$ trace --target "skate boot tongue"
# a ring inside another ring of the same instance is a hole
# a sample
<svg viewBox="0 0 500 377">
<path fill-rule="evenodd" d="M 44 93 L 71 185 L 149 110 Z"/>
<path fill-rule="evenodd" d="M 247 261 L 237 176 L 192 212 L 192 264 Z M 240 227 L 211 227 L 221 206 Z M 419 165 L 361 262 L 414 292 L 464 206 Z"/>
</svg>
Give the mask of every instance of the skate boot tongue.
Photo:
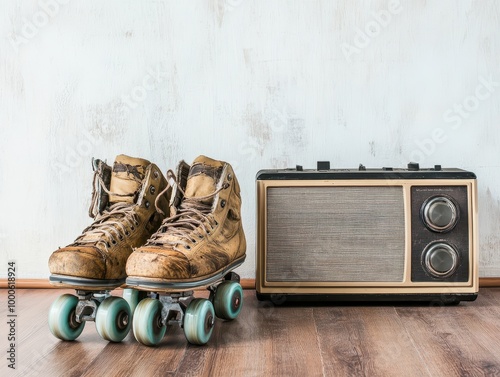
<svg viewBox="0 0 500 377">
<path fill-rule="evenodd" d="M 187 198 L 201 198 L 212 194 L 216 190 L 223 168 L 223 163 L 209 158 L 205 156 L 200 156 L 196 158 L 191 166 L 188 177 L 185 193 Z M 208 198 L 201 201 L 207 204 L 211 204 L 213 202 L 213 198 Z"/>
<path fill-rule="evenodd" d="M 109 200 L 111 205 L 119 202 L 134 203 L 134 194 L 140 187 L 145 175 L 145 170 L 150 164 L 150 162 L 144 159 L 130 157 L 125 155 L 120 155 L 116 157 L 113 167 L 110 185 L 111 194 Z"/>
</svg>

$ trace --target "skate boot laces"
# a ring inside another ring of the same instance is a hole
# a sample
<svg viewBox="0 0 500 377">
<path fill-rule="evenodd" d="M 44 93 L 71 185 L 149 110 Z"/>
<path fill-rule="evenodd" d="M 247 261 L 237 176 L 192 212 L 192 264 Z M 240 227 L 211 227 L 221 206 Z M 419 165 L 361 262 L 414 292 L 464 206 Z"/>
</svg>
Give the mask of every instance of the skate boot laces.
<svg viewBox="0 0 500 377">
<path fill-rule="evenodd" d="M 206 200 L 213 198 L 221 191 L 229 187 L 228 182 L 209 195 L 197 197 L 187 197 L 183 189 L 176 183 L 177 179 L 173 170 L 167 171 L 167 179 L 170 185 L 170 178 L 174 183 L 175 189 L 179 190 L 184 196 L 182 201 L 178 208 L 172 208 L 174 215 L 165 219 L 158 230 L 148 241 L 148 245 L 162 246 L 167 245 L 172 246 L 174 250 L 178 250 L 177 246 L 181 245 L 190 250 L 190 243 L 195 243 L 200 240 L 209 235 L 218 223 L 212 216 L 208 216 L 212 213 L 212 202 Z M 167 191 L 168 187 L 160 193 L 156 199 L 155 206 L 160 197 Z M 160 211 L 158 207 L 155 208 Z"/>
<path fill-rule="evenodd" d="M 111 245 L 115 245 L 118 241 L 122 241 L 124 237 L 130 235 L 130 231 L 134 231 L 139 224 L 135 212 L 132 210 L 136 203 L 121 202 L 117 202 L 105 209 L 102 214 L 97 215 L 94 221 L 89 227 L 85 228 L 81 235 L 75 240 L 72 246 L 76 246 L 89 243 L 104 246 L 106 252 Z M 97 190 L 97 185 L 100 184 L 102 189 L 109 195 L 113 195 L 123 197 L 134 197 L 136 193 L 128 194 L 120 194 L 114 193 L 107 189 L 105 184 L 96 170 L 94 176 L 92 202 L 92 207 L 98 199 L 96 194 Z"/>
</svg>

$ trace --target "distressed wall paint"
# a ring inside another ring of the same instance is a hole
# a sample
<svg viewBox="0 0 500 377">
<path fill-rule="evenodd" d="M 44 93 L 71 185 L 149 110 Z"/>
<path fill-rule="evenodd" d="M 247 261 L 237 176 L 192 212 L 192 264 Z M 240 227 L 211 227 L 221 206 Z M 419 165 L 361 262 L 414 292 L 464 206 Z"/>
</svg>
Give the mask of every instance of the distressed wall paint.
<svg viewBox="0 0 500 377">
<path fill-rule="evenodd" d="M 2 212 L 0 219 L 1 266 L 9 259 L 17 259 L 20 278 L 47 278 L 47 259 L 53 250 L 72 241 L 91 220 L 85 216 L 91 195 L 91 156 L 112 160 L 116 154 L 124 153 L 150 159 L 166 171 L 183 158 L 191 162 L 199 153 L 229 161 L 235 166 L 242 187 L 244 224 L 248 240 L 248 260 L 239 271 L 247 278 L 254 276 L 255 232 L 255 173 L 262 168 L 290 167 L 299 164 L 313 168 L 317 160 L 331 160 L 334 167 L 352 167 L 361 162 L 370 167 L 402 166 L 412 159 L 427 167 L 437 163 L 476 171 L 479 181 L 481 257 L 481 276 L 500 276 L 500 187 L 498 149 L 500 138 L 500 3 L 496 1 L 404 1 L 399 5 L 384 1 L 175 1 L 131 1 L 8 0 L 0 2 L 0 196 Z M 0 268 L 0 277 L 6 277 L 6 268 Z"/>
</svg>

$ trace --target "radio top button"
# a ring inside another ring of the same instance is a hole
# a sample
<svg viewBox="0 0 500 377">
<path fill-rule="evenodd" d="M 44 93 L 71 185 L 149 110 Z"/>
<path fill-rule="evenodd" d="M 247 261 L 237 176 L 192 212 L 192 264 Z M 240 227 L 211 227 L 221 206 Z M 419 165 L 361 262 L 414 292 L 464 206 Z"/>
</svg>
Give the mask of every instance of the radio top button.
<svg viewBox="0 0 500 377">
<path fill-rule="evenodd" d="M 323 170 L 330 170 L 330 161 L 317 161 L 317 169 L 318 171 Z"/>
<path fill-rule="evenodd" d="M 409 163 L 408 164 L 408 170 L 411 171 L 418 171 L 420 170 L 419 163 L 411 162 Z"/>
</svg>

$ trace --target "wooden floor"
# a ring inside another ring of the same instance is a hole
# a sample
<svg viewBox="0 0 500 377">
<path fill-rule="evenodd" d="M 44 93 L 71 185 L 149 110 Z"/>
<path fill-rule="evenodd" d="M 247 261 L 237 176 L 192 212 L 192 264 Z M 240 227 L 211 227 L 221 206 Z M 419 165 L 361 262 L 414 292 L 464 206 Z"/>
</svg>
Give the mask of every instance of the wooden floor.
<svg viewBox="0 0 500 377">
<path fill-rule="evenodd" d="M 155 349 L 137 344 L 131 333 L 123 343 L 114 344 L 103 341 L 96 332 L 94 324 L 90 322 L 76 342 L 62 342 L 53 337 L 47 328 L 47 315 L 50 304 L 60 294 L 67 291 L 51 290 L 17 290 L 18 307 L 17 328 L 18 337 L 17 368 L 15 372 L 6 367 L 7 333 L 6 290 L 1 291 L 1 376 L 232 376 L 461 376 L 500 375 L 500 288 L 482 289 L 477 301 L 450 307 L 419 305 L 306 305 L 276 307 L 269 303 L 256 301 L 254 291 L 245 291 L 244 308 L 239 318 L 232 322 L 218 321 L 209 344 L 201 347 L 188 345 L 180 328 L 174 328 Z"/>
</svg>

